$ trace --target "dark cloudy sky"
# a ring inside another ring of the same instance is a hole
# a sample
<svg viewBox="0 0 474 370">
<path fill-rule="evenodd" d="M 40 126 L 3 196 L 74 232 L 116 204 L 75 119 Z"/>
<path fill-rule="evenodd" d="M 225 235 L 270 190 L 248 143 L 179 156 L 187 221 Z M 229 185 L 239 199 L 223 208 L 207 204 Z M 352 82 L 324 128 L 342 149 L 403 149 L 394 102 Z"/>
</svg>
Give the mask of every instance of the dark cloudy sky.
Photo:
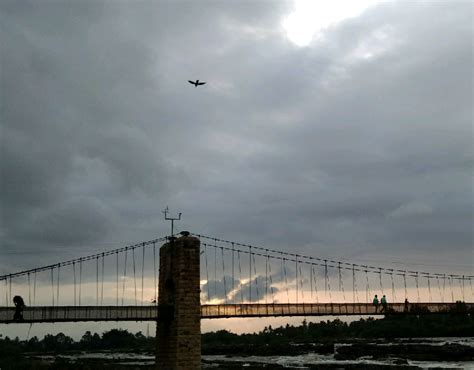
<svg viewBox="0 0 474 370">
<path fill-rule="evenodd" d="M 473 73 L 473 7 L 471 1 L 365 1 L 350 13 L 354 5 L 314 3 L 306 9 L 291 1 L 34 1 L 0 0 L 1 112 L 1 245 L 0 274 L 165 235 L 169 229 L 161 212 L 165 206 L 184 215 L 177 228 L 244 242 L 353 261 L 405 262 L 434 271 L 472 273 L 473 257 Z M 188 78 L 204 80 L 208 84 L 197 89 L 187 83 Z"/>
</svg>

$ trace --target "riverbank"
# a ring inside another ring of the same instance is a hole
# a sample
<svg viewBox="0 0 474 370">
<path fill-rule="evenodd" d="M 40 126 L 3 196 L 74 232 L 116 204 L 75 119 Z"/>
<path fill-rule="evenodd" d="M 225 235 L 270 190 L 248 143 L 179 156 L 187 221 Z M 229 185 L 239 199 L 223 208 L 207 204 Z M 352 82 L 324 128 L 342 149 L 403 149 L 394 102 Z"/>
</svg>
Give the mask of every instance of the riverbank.
<svg viewBox="0 0 474 370">
<path fill-rule="evenodd" d="M 235 370 L 244 368 L 248 370 L 277 369 L 317 369 L 378 370 L 467 369 L 474 368 L 474 338 L 426 338 L 421 340 L 408 339 L 364 341 L 359 340 L 347 341 L 343 343 L 320 343 L 290 344 L 274 346 L 219 346 L 214 353 L 209 347 L 202 357 L 203 369 Z M 47 369 L 90 370 L 100 369 L 143 370 L 154 369 L 154 354 L 150 352 L 98 351 L 74 351 L 66 353 L 25 353 L 22 361 L 17 361 L 13 364 L 2 366 L 2 370 L 25 369 L 43 370 Z"/>
<path fill-rule="evenodd" d="M 250 369 L 288 368 L 351 369 L 409 369 L 442 368 L 457 369 L 474 368 L 474 320 L 472 314 L 458 314 L 430 317 L 388 317 L 378 320 L 370 318 L 348 323 L 337 320 L 314 323 L 303 321 L 301 326 L 268 327 L 259 333 L 237 334 L 224 330 L 202 334 L 202 359 L 204 368 L 223 369 L 245 368 Z M 155 338 L 144 335 L 140 332 L 133 334 L 125 330 L 113 329 L 101 334 L 86 332 L 78 342 L 62 333 L 47 335 L 41 340 L 35 337 L 22 341 L 18 339 L 0 338 L 0 366 L 1 370 L 88 369 L 153 369 L 154 365 Z M 409 338 L 397 338 L 397 333 L 408 336 Z"/>
</svg>

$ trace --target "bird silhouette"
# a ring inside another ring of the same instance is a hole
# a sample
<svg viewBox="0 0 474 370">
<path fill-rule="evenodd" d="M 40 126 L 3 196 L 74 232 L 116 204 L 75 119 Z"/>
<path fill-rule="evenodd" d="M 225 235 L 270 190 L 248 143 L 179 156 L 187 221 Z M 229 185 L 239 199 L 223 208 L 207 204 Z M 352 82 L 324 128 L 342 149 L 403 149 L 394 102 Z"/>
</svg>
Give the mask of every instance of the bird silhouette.
<svg viewBox="0 0 474 370">
<path fill-rule="evenodd" d="M 194 81 L 188 80 L 188 82 L 196 87 L 198 87 L 198 86 L 206 84 L 206 82 L 199 82 L 199 80 Z"/>
</svg>

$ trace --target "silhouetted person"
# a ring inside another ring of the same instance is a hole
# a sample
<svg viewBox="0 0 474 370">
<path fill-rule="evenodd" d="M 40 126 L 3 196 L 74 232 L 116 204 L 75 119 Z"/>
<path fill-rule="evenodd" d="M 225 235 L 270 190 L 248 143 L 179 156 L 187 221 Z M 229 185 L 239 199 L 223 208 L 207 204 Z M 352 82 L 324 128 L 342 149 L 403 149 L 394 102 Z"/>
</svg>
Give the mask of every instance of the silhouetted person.
<svg viewBox="0 0 474 370">
<path fill-rule="evenodd" d="M 373 305 L 375 308 L 375 312 L 378 312 L 379 301 L 377 295 L 375 295 L 373 301 Z"/>
<path fill-rule="evenodd" d="M 384 294 L 383 297 L 381 299 L 381 303 L 382 307 L 381 312 L 387 312 L 388 305 L 387 302 L 386 297 Z"/>
<path fill-rule="evenodd" d="M 404 304 L 404 312 L 408 312 L 409 308 L 409 302 L 407 298 L 406 297 Z"/>
<path fill-rule="evenodd" d="M 21 296 L 14 296 L 13 301 L 15 308 L 14 320 L 17 321 L 23 321 L 23 310 L 25 306 L 24 302 Z"/>
</svg>

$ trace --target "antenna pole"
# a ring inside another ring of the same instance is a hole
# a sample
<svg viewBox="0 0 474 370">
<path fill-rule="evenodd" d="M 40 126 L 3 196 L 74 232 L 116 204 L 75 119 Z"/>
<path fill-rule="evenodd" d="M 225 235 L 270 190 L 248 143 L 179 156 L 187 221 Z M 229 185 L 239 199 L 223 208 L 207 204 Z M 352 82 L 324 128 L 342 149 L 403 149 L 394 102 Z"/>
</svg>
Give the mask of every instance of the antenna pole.
<svg viewBox="0 0 474 370">
<path fill-rule="evenodd" d="M 169 210 L 168 206 L 163 210 L 165 211 L 162 211 L 165 217 L 165 220 L 167 220 L 171 221 L 171 238 L 174 234 L 174 221 L 177 220 L 181 220 L 181 217 L 182 213 L 180 213 L 179 212 L 178 217 L 168 217 Z"/>
</svg>

